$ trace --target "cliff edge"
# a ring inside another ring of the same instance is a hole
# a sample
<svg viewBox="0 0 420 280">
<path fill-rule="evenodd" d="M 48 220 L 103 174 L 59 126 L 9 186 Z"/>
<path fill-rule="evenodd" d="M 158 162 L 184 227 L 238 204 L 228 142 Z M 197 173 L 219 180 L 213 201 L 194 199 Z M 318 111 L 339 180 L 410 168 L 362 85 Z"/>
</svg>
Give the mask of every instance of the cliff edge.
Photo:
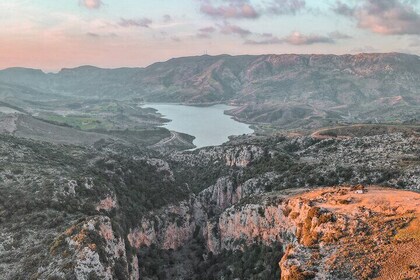
<svg viewBox="0 0 420 280">
<path fill-rule="evenodd" d="M 290 243 L 280 263 L 282 273 L 281 280 L 300 279 L 416 279 L 420 274 L 420 194 L 411 192 L 372 186 L 367 188 L 358 186 L 322 189 L 318 189 L 292 198 L 287 202 L 286 210 L 291 212 L 288 217 L 295 226 L 297 242 Z M 299 212 L 295 211 L 297 205 L 304 205 Z"/>
</svg>

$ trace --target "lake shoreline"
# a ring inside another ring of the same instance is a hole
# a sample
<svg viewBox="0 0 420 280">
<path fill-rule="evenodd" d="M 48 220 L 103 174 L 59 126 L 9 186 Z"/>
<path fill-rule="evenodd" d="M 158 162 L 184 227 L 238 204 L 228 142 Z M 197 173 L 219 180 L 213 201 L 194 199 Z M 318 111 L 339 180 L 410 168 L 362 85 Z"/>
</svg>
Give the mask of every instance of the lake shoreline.
<svg viewBox="0 0 420 280">
<path fill-rule="evenodd" d="M 198 106 L 190 104 L 147 102 L 139 105 L 144 108 L 152 108 L 162 115 L 162 118 L 170 120 L 162 126 L 166 129 L 190 135 L 195 137 L 193 144 L 198 148 L 209 146 L 217 146 L 229 141 L 230 136 L 237 136 L 245 134 L 252 134 L 256 131 L 251 128 L 249 124 L 237 121 L 234 117 L 226 113 L 226 112 L 235 108 L 234 106 L 219 103 L 207 106 Z"/>
</svg>

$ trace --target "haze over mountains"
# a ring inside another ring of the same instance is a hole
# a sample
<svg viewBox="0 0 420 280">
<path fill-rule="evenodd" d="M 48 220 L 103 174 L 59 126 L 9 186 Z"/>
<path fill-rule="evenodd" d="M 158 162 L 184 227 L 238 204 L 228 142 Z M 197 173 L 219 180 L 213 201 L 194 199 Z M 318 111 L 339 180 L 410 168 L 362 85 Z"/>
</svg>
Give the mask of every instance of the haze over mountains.
<svg viewBox="0 0 420 280">
<path fill-rule="evenodd" d="M 165 62 L 156 63 L 145 68 L 133 68 L 103 69 L 91 66 L 83 66 L 72 69 L 63 69 L 55 74 L 47 74 L 39 70 L 20 68 L 11 68 L 0 71 L 0 85 L 3 89 L 2 95 L 18 97 L 22 99 L 30 99 L 32 95 L 45 100 L 62 97 L 97 98 L 114 98 L 118 99 L 141 98 L 145 101 L 162 102 L 177 102 L 193 104 L 231 103 L 241 105 L 240 109 L 231 111 L 232 115 L 247 122 L 268 123 L 297 126 L 328 121 L 353 121 L 372 122 L 411 121 L 419 118 L 420 57 L 401 53 L 386 53 L 384 54 L 334 55 L 292 55 L 229 56 L 229 55 L 176 58 Z"/>
</svg>

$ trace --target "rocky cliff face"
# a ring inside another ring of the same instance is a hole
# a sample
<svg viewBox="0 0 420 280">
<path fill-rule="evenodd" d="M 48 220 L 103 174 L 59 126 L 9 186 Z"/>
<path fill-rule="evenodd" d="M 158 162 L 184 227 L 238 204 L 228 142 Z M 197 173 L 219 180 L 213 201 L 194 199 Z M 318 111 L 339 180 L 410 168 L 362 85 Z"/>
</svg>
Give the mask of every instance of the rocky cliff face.
<svg viewBox="0 0 420 280">
<path fill-rule="evenodd" d="M 200 211 L 200 217 L 194 216 L 194 207 L 202 207 L 202 203 L 190 208 L 183 204 L 173 208 L 168 208 L 161 215 L 158 223 L 151 225 L 144 221 L 141 228 L 131 234 L 131 242 L 137 241 L 136 246 L 148 246 L 153 243 L 164 249 L 176 249 L 191 240 L 194 233 L 203 235 L 207 249 L 215 254 L 227 251 L 241 250 L 251 244 L 262 244 L 269 245 L 279 243 L 283 245 L 284 255 L 280 263 L 282 279 L 369 279 L 391 273 L 412 279 L 419 271 L 420 265 L 416 253 L 405 260 L 406 266 L 397 273 L 390 265 L 389 259 L 395 258 L 392 250 L 412 250 L 420 245 L 420 240 L 417 235 L 420 206 L 417 201 L 420 197 L 417 193 L 373 187 L 339 187 L 327 188 L 310 191 L 301 189 L 253 196 L 251 200 L 246 200 L 226 208 L 218 215 L 211 217 L 203 215 L 204 211 Z M 193 222 L 180 222 L 177 226 L 176 221 L 162 226 L 161 222 L 168 219 L 172 215 L 180 215 Z"/>
<path fill-rule="evenodd" d="M 393 278 L 402 279 L 418 272 L 418 249 L 418 202 L 415 193 L 370 187 L 367 193 L 356 193 L 348 187 L 313 190 L 317 186 L 366 183 L 397 186 L 418 190 L 418 158 L 419 142 L 416 135 L 389 133 L 381 135 L 322 140 L 311 137 L 279 137 L 236 140 L 223 146 L 167 155 L 140 151 L 131 147 L 105 146 L 101 149 L 43 143 L 4 135 L 0 137 L 0 166 L 0 274 L 6 279 L 50 279 L 87 279 L 97 277 L 108 279 L 152 278 L 187 279 L 197 276 L 203 279 L 227 277 L 231 279 L 271 279 L 276 275 L 275 268 L 281 267 L 284 279 L 297 279 L 313 277 L 324 279 L 363 279 L 395 273 L 392 265 L 399 262 L 404 268 Z"/>
<path fill-rule="evenodd" d="M 295 235 L 298 241 L 290 243 L 280 263 L 282 271 L 282 279 L 298 279 L 309 276 L 318 279 L 388 279 L 415 279 L 419 274 L 420 270 L 418 249 L 420 245 L 420 240 L 418 235 L 420 207 L 418 201 L 420 197 L 418 193 L 373 187 L 365 189 L 360 186 L 356 188 L 339 188 L 318 190 L 301 195 L 297 199 L 303 202 L 308 210 L 297 213 L 292 210 L 288 218 L 296 227 Z M 288 206 L 296 199 L 292 197 Z"/>
<path fill-rule="evenodd" d="M 252 195 L 264 192 L 264 187 L 275 179 L 275 175 L 269 173 L 257 178 L 251 179 L 236 187 L 228 177 L 223 177 L 218 179 L 217 183 L 196 195 L 192 195 L 189 199 L 181 202 L 150 213 L 140 221 L 140 226 L 132 230 L 128 236 L 131 245 L 136 248 L 147 246 L 154 244 L 163 249 L 176 249 L 182 246 L 192 239 L 194 234 L 206 227 L 210 219 L 241 200 Z"/>
<path fill-rule="evenodd" d="M 263 156 L 264 152 L 261 148 L 262 147 L 254 146 L 239 146 L 239 147 L 232 149 L 231 149 L 225 153 L 224 152 L 225 157 L 226 165 L 230 167 L 244 167 L 248 166 L 251 162 L 259 159 Z"/>
<path fill-rule="evenodd" d="M 154 244 L 163 249 L 177 249 L 192 239 L 193 235 L 203 227 L 211 217 L 220 213 L 225 209 L 236 203 L 245 197 L 264 192 L 264 187 L 276 178 L 276 174 L 271 173 L 267 173 L 238 185 L 228 176 L 218 178 L 215 184 L 207 188 L 196 195 L 192 194 L 189 198 L 175 205 L 170 205 L 159 210 L 150 213 L 140 221 L 140 225 L 129 233 L 128 238 L 133 247 L 138 248 Z M 199 149 L 198 154 L 192 153 L 177 153 L 170 156 L 171 160 L 188 164 L 195 167 L 216 162 L 220 162 L 228 167 L 244 168 L 252 162 L 259 160 L 264 154 L 262 147 L 253 145 L 241 145 L 230 147 L 218 147 L 203 149 Z"/>
<path fill-rule="evenodd" d="M 244 144 L 246 145 L 231 145 L 211 147 L 200 149 L 192 153 L 182 153 L 182 152 L 171 154 L 168 159 L 176 162 L 180 162 L 188 166 L 196 167 L 199 166 L 206 166 L 213 163 L 218 163 L 220 162 L 229 167 L 241 167 L 239 168 L 247 167 L 251 163 L 259 160 L 265 155 L 265 151 L 263 147 L 258 145 Z"/>
<path fill-rule="evenodd" d="M 51 275 L 58 277 L 64 277 L 68 274 L 74 273 L 76 279 L 87 280 L 94 276 L 104 279 L 139 279 L 137 257 L 127 257 L 126 246 L 123 238 L 116 235 L 112 228 L 111 219 L 105 216 L 96 216 L 74 225 L 67 229 L 64 233 L 57 237 L 50 248 L 50 253 L 54 256 L 54 261 L 50 262 L 47 267 L 39 267 L 38 272 L 37 279 L 47 279 Z"/>
</svg>

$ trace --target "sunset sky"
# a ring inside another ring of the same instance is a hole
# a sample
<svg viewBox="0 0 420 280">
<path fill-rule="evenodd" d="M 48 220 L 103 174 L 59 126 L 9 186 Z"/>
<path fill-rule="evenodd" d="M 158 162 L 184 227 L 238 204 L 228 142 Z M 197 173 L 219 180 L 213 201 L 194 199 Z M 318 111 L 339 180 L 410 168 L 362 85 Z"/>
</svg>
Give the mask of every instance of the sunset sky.
<svg viewBox="0 0 420 280">
<path fill-rule="evenodd" d="M 209 54 L 214 55 L 219 54 L 318 53 L 401 52 L 420 54 L 420 0 L 348 0 L 344 1 L 328 0 L 323 1 L 317 0 L 0 0 L 0 68 L 18 66 L 40 68 L 46 71 L 56 71 L 62 68 L 89 64 L 102 67 L 145 66 L 157 61 L 163 61 L 173 57 Z"/>
</svg>

